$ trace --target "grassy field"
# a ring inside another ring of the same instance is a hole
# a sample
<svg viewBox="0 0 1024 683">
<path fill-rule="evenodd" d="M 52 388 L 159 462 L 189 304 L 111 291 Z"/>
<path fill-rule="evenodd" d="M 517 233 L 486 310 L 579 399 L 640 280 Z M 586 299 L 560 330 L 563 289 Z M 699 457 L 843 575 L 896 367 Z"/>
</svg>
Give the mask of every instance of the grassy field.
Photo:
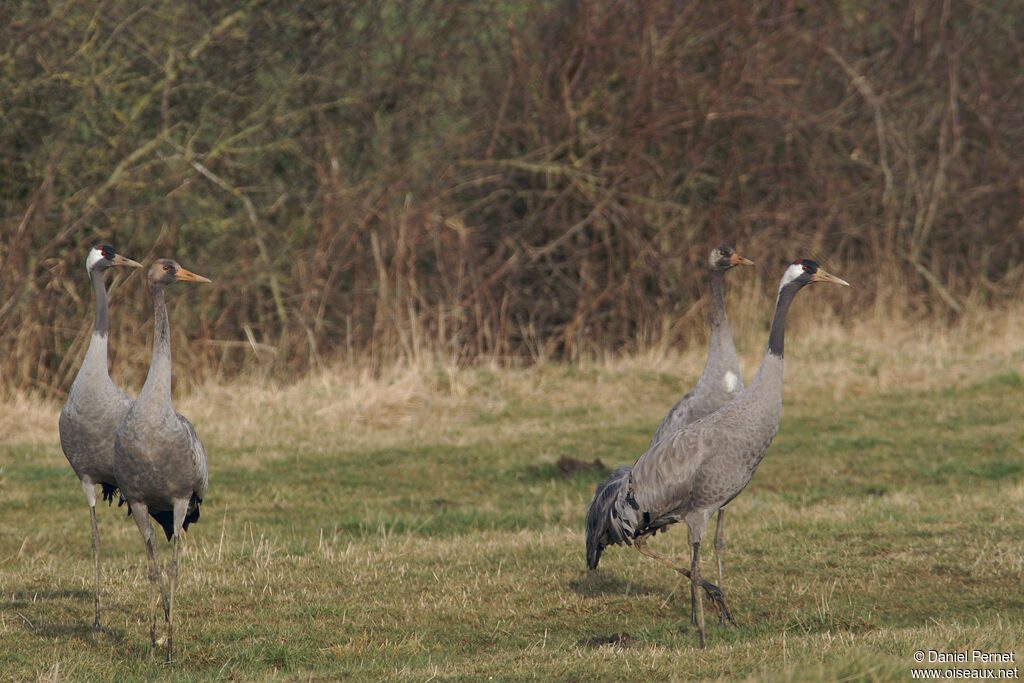
<svg viewBox="0 0 1024 683">
<path fill-rule="evenodd" d="M 794 338 L 787 346 L 787 384 L 782 430 L 750 486 L 728 508 L 723 585 L 740 627 L 709 626 L 707 651 L 699 651 L 688 618 L 689 592 L 675 574 L 626 547 L 610 548 L 597 571 L 586 571 L 582 529 L 586 503 L 606 469 L 566 473 L 557 464 L 562 455 L 611 467 L 636 459 L 665 410 L 699 375 L 703 350 L 567 366 L 545 365 L 524 369 L 401 368 L 381 379 L 338 368 L 286 388 L 251 383 L 208 387 L 177 402 L 194 421 L 210 452 L 211 488 L 199 523 L 188 533 L 178 594 L 177 663 L 172 669 L 148 661 L 146 568 L 142 542 L 123 510 L 100 510 L 104 593 L 101 631 L 93 631 L 88 509 L 56 440 L 57 406 L 12 399 L 0 419 L 0 680 L 331 680 L 335 679 L 612 680 L 637 679 L 908 680 L 915 650 L 1017 652 L 1024 646 L 1024 351 L 1017 323 L 994 336 L 983 329 L 942 336 L 911 330 L 881 334 L 827 326 L 810 342 Z M 676 528 L 652 541 L 655 550 L 686 552 L 685 528 Z M 740 348 L 746 379 L 752 378 L 761 345 Z M 704 571 L 713 573 L 709 546 Z"/>
</svg>

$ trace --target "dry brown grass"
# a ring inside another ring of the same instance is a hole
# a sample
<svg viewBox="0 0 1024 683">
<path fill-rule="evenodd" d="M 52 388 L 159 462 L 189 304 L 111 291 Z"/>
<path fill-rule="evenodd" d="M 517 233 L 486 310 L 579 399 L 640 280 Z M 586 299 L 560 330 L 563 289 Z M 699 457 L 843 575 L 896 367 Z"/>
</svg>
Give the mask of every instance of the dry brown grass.
<svg viewBox="0 0 1024 683">
<path fill-rule="evenodd" d="M 502 423 L 469 427 L 478 414 L 500 414 L 511 406 L 527 401 L 553 411 L 579 405 L 620 406 L 647 405 L 654 420 L 664 407 L 665 396 L 688 389 L 698 377 L 705 360 L 705 340 L 695 333 L 692 345 L 679 351 L 660 342 L 629 356 L 609 355 L 568 364 L 541 363 L 523 368 L 509 368 L 493 362 L 462 368 L 422 352 L 420 364 L 397 364 L 380 373 L 339 363 L 287 385 L 253 376 L 228 382 L 208 381 L 177 401 L 178 410 L 191 418 L 206 439 L 227 446 L 286 442 L 298 435 L 332 434 L 354 446 L 370 443 L 388 445 L 415 438 L 472 440 L 474 430 L 500 435 Z M 789 369 L 786 379 L 787 393 L 821 392 L 833 399 L 845 399 L 876 392 L 929 390 L 1024 367 L 1024 307 L 966 315 L 952 326 L 931 321 L 869 319 L 843 325 L 835 308 L 842 295 L 822 287 L 804 294 L 791 314 L 787 346 Z M 0 442 L 51 442 L 57 440 L 58 403 L 20 395 L 8 399 L 0 412 Z M 732 294 L 729 302 L 732 325 L 746 382 L 751 381 L 762 355 L 768 320 L 763 308 L 769 296 L 762 291 L 753 296 Z M 532 421 L 518 418 L 514 429 L 520 434 Z M 545 428 L 544 419 L 535 419 L 537 429 Z"/>
<path fill-rule="evenodd" d="M 57 419 L 61 408 L 56 403 L 22 395 L 13 395 L 0 405 L 0 442 L 13 443 L 38 443 L 57 440 Z"/>
</svg>

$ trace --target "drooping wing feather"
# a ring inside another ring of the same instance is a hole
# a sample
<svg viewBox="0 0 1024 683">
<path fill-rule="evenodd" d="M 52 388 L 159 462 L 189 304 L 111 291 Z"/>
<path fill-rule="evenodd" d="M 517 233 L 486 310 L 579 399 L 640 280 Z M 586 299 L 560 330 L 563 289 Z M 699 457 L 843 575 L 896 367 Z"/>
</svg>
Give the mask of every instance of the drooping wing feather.
<svg viewBox="0 0 1024 683">
<path fill-rule="evenodd" d="M 616 512 L 621 521 L 622 533 L 632 537 L 646 530 L 659 528 L 682 519 L 672 513 L 684 506 L 689 500 L 697 474 L 703 461 L 711 455 L 709 442 L 702 438 L 702 420 L 683 429 L 675 431 L 648 449 L 633 466 L 627 485 L 616 501 Z"/>
<path fill-rule="evenodd" d="M 605 480 L 598 484 L 587 514 L 586 529 L 587 562 L 591 570 L 597 567 L 604 548 L 609 545 L 622 543 L 627 540 L 612 516 L 614 505 L 622 487 L 628 480 L 632 467 L 622 466 L 612 472 Z"/>
<path fill-rule="evenodd" d="M 208 485 L 208 475 L 207 458 L 205 448 L 196 431 L 188 419 L 177 413 L 178 421 L 187 432 L 191 459 L 196 477 L 193 491 L 200 501 L 205 497 Z"/>
</svg>

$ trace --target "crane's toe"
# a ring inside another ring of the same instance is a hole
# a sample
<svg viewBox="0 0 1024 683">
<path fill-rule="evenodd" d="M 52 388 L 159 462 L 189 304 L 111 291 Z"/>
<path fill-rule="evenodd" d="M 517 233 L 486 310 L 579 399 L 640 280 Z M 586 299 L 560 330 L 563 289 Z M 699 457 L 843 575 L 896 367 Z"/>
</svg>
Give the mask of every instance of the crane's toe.
<svg viewBox="0 0 1024 683">
<path fill-rule="evenodd" d="M 738 626 L 729 609 L 722 591 L 719 587 L 707 581 L 703 581 L 702 586 L 713 606 L 720 618 L 720 624 L 724 626 L 726 620 L 734 626 Z"/>
</svg>

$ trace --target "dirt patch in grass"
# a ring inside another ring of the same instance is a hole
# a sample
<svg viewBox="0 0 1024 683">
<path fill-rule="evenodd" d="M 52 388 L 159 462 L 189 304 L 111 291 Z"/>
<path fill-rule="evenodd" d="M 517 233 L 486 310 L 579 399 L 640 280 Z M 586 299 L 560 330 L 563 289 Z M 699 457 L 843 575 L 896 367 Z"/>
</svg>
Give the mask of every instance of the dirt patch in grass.
<svg viewBox="0 0 1024 683">
<path fill-rule="evenodd" d="M 602 647 L 608 645 L 616 647 L 626 647 L 630 645 L 634 638 L 627 632 L 615 633 L 609 635 L 597 636 L 585 640 L 580 643 L 582 646 L 594 648 Z"/>
<path fill-rule="evenodd" d="M 593 471 L 607 471 L 608 468 L 602 463 L 600 459 L 596 458 L 591 462 L 587 462 L 579 459 L 567 456 L 561 456 L 555 464 L 555 471 L 557 475 L 564 478 L 572 476 L 579 473 Z"/>
</svg>

